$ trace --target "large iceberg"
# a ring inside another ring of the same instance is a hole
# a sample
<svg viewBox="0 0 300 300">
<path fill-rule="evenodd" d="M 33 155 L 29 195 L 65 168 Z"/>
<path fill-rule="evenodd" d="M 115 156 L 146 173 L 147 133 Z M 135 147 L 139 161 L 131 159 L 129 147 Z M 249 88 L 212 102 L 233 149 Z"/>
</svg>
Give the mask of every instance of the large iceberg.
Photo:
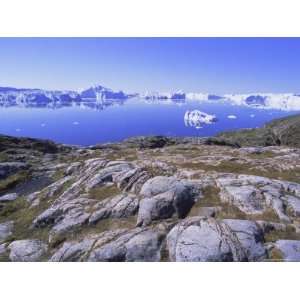
<svg viewBox="0 0 300 300">
<path fill-rule="evenodd" d="M 122 91 L 114 91 L 111 89 L 104 87 L 100 85 L 95 85 L 85 90 L 81 91 L 80 95 L 82 99 L 94 99 L 98 100 L 113 99 L 127 99 L 134 95 L 127 94 Z"/>
<path fill-rule="evenodd" d="M 184 122 L 186 126 L 189 126 L 197 128 L 197 129 L 202 128 L 202 125 L 207 124 L 211 124 L 217 121 L 217 119 L 215 115 L 211 115 L 204 112 L 202 112 L 198 110 L 193 110 L 191 111 L 187 110 L 184 116 Z"/>
</svg>

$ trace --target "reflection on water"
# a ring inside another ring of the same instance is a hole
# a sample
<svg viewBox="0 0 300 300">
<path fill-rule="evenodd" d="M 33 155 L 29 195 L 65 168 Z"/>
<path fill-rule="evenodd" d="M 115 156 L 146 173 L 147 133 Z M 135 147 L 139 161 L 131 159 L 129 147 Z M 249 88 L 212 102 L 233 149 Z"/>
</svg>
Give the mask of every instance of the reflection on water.
<svg viewBox="0 0 300 300">
<path fill-rule="evenodd" d="M 44 102 L 40 101 L 38 102 L 34 101 L 30 102 L 18 102 L 14 101 L 8 102 L 1 102 L 0 100 L 0 107 L 4 107 L 7 108 L 11 107 L 30 108 L 38 108 L 57 109 L 67 107 L 76 107 L 85 109 L 85 108 L 97 110 L 102 110 L 106 108 L 107 107 L 114 105 L 123 105 L 127 99 L 117 99 L 107 100 L 109 99 L 97 100 L 93 99 L 89 100 L 85 99 L 85 101 L 62 101 Z"/>
</svg>

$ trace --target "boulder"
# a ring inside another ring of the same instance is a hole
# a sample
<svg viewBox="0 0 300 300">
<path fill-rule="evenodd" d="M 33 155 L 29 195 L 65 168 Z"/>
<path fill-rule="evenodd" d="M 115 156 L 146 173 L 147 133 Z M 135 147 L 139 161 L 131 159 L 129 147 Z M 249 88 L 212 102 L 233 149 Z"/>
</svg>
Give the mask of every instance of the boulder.
<svg viewBox="0 0 300 300">
<path fill-rule="evenodd" d="M 169 218 L 175 215 L 179 218 L 184 218 L 188 213 L 195 202 L 196 189 L 193 185 L 183 181 L 181 181 L 173 177 L 157 176 L 147 181 L 143 186 L 140 193 L 145 198 L 140 201 L 137 224 L 139 226 L 149 225 L 153 220 L 157 220 Z M 198 190 L 198 196 L 200 196 L 200 192 Z"/>
<path fill-rule="evenodd" d="M 109 242 L 102 246 L 91 251 L 91 253 L 88 259 L 90 261 L 145 261 L 149 262 L 154 261 L 160 261 L 161 256 L 160 252 L 161 250 L 161 246 L 164 235 L 165 234 L 154 229 L 146 229 L 136 228 L 121 235 L 117 238 L 110 242 Z"/>
<path fill-rule="evenodd" d="M 69 261 L 81 261 L 83 257 L 87 254 L 92 247 L 95 241 L 94 239 L 86 239 L 81 242 L 78 243 L 74 242 L 65 242 L 61 248 L 51 257 L 50 261 L 56 262 L 65 261 L 65 262 Z"/>
<path fill-rule="evenodd" d="M 263 243 L 263 237 L 262 232 L 258 226 L 253 222 L 244 220 L 217 220 L 213 218 L 197 217 L 191 217 L 180 222 L 171 230 L 167 236 L 167 246 L 169 253 L 170 261 L 256 261 L 264 259 L 265 254 Z"/>
<path fill-rule="evenodd" d="M 20 240 L 10 243 L 8 247 L 10 251 L 9 257 L 11 261 L 18 262 L 32 262 L 41 260 L 43 256 L 47 251 L 47 245 L 41 241 L 37 240 Z"/>
</svg>

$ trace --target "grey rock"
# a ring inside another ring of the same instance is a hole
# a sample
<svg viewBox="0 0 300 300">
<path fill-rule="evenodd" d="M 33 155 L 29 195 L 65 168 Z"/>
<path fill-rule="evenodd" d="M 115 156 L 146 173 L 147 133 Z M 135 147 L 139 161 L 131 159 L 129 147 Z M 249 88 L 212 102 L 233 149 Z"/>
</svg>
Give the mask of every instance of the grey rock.
<svg viewBox="0 0 300 300">
<path fill-rule="evenodd" d="M 178 218 L 184 218 L 188 213 L 195 202 L 195 189 L 193 185 L 180 181 L 173 177 L 168 177 L 158 176 L 147 181 L 143 186 L 140 195 L 147 197 L 141 200 L 138 215 L 137 225 L 142 226 L 149 225 L 154 220 L 164 219 L 172 217 L 175 213 Z"/>
<path fill-rule="evenodd" d="M 141 195 L 145 197 L 152 197 L 170 190 L 173 190 L 182 189 L 183 184 L 174 177 L 158 176 L 155 177 L 150 179 L 143 185 L 143 186 L 140 192 Z"/>
<path fill-rule="evenodd" d="M 41 241 L 37 240 L 19 240 L 11 243 L 8 247 L 10 251 L 9 257 L 11 261 L 18 262 L 30 262 L 39 261 L 46 252 L 47 250 L 47 245 Z"/>
<path fill-rule="evenodd" d="M 36 218 L 33 222 L 33 227 L 38 228 L 46 227 L 47 226 L 52 227 L 49 237 L 49 242 L 52 242 L 69 232 L 75 230 L 81 226 L 87 223 L 89 218 L 91 214 L 87 211 L 96 203 L 97 200 L 85 198 L 77 198 L 75 199 L 56 204 L 52 206 L 46 210 Z"/>
<path fill-rule="evenodd" d="M 9 193 L 11 194 L 7 194 L 0 197 L 0 202 L 10 202 L 16 200 L 18 198 L 18 194 L 16 193 Z"/>
<path fill-rule="evenodd" d="M 63 261 L 67 262 L 68 261 L 81 261 L 82 258 L 90 250 L 94 243 L 94 239 L 85 239 L 85 240 L 79 243 L 65 242 L 61 248 L 51 257 L 50 261 L 56 262 Z"/>
<path fill-rule="evenodd" d="M 79 170 L 82 165 L 83 164 L 79 162 L 75 162 L 73 163 L 66 169 L 65 174 L 69 176 L 70 175 L 72 175 Z"/>
<path fill-rule="evenodd" d="M 171 230 L 167 236 L 167 245 L 171 261 L 244 261 L 261 260 L 264 256 L 264 249 L 262 243 L 262 238 L 259 227 L 253 222 L 242 220 L 229 220 L 219 221 L 212 218 L 194 217 L 183 220 L 179 223 Z"/>
<path fill-rule="evenodd" d="M 136 228 L 131 230 L 122 229 L 113 231 L 106 231 L 97 235 L 90 236 L 80 241 L 65 242 L 61 248 L 51 257 L 50 261 L 130 261 L 159 261 L 161 257 L 161 247 L 163 238 L 165 234 L 164 229 L 146 229 Z"/>
<path fill-rule="evenodd" d="M 0 243 L 1 243 L 7 239 L 8 237 L 12 235 L 13 225 L 14 227 L 14 222 L 12 221 L 7 221 L 9 222 L 1 223 L 0 226 Z"/>
<path fill-rule="evenodd" d="M 63 219 L 54 226 L 50 232 L 49 237 L 49 242 L 53 242 L 61 236 L 75 229 L 80 227 L 86 223 L 87 223 L 90 214 L 82 212 L 83 211 L 70 210 L 63 218 Z"/>
<path fill-rule="evenodd" d="M 132 169 L 132 165 L 126 162 L 115 162 L 115 164 L 113 164 L 113 162 L 108 163 L 105 168 L 101 170 L 89 180 L 86 184 L 86 190 L 87 192 L 93 188 L 100 186 L 107 182 L 112 182 L 113 180 L 113 175 Z"/>
<path fill-rule="evenodd" d="M 117 185 L 118 187 L 124 191 L 128 191 L 137 192 L 141 189 L 142 185 L 150 178 L 150 175 L 142 168 L 136 168 L 128 170 L 117 174 L 113 176 L 113 180 Z"/>
<path fill-rule="evenodd" d="M 229 203 L 235 206 L 246 214 L 261 215 L 268 211 L 273 211 L 282 222 L 291 222 L 290 217 L 295 217 L 299 215 L 300 211 L 300 184 L 277 180 L 272 180 L 264 177 L 248 175 L 239 175 L 227 174 L 229 175 L 222 176 L 216 179 L 217 185 L 221 190 L 220 195 L 221 201 Z"/>
<path fill-rule="evenodd" d="M 167 191 L 167 192 L 157 195 L 151 198 L 145 198 L 141 200 L 139 208 L 137 222 L 137 226 L 145 226 L 150 225 L 152 221 L 157 220 L 165 219 L 169 218 L 173 216 L 175 212 L 175 208 L 173 202 L 175 195 L 173 191 Z"/>
<path fill-rule="evenodd" d="M 259 226 L 255 222 L 247 220 L 228 219 L 224 219 L 223 222 L 230 227 L 231 231 L 237 236 L 239 241 L 246 252 L 247 260 L 252 261 L 260 261 L 266 256 L 266 252 L 263 246 L 264 240 L 264 236 L 263 232 Z"/>
<path fill-rule="evenodd" d="M 26 200 L 34 206 L 38 205 L 41 201 L 51 199 L 51 198 L 56 196 L 64 190 L 65 185 L 73 180 L 73 176 L 66 176 L 53 183 L 42 190 L 37 192 L 35 192 L 27 196 Z"/>
<path fill-rule="evenodd" d="M 288 214 L 294 217 L 300 217 L 300 199 L 297 197 L 289 195 L 288 194 L 285 198 L 286 203 L 286 207 Z"/>
<path fill-rule="evenodd" d="M 276 253 L 277 251 L 276 259 L 286 261 L 300 261 L 300 241 L 296 240 L 278 240 L 272 245 L 271 246 L 269 250 L 271 253 L 271 257 L 272 255 L 276 249 Z"/>
<path fill-rule="evenodd" d="M 97 235 L 89 236 L 81 240 L 77 241 L 65 242 L 54 254 L 50 259 L 50 261 L 56 261 L 54 262 L 63 261 L 86 261 L 88 258 L 92 250 L 98 248 L 102 246 L 106 243 L 110 242 L 126 231 L 125 229 L 121 229 L 123 230 L 106 231 Z"/>
<path fill-rule="evenodd" d="M 102 219 L 111 218 L 126 218 L 133 215 L 137 212 L 139 204 L 138 198 L 134 195 L 121 194 L 114 197 L 100 202 L 96 210 L 92 214 L 89 219 L 89 223 L 95 223 Z"/>
<path fill-rule="evenodd" d="M 121 235 L 114 240 L 98 248 L 92 250 L 88 260 L 91 261 L 148 261 L 146 262 L 155 261 L 159 261 L 161 257 L 161 246 L 164 234 L 158 230 L 152 229 L 146 229 L 136 228 L 132 230 Z"/>
</svg>

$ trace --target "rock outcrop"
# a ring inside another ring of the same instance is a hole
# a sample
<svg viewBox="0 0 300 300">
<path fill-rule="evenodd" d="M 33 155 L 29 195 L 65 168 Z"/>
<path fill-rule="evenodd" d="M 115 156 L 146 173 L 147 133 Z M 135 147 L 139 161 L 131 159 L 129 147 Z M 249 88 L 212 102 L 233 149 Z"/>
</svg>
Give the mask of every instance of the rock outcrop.
<svg viewBox="0 0 300 300">
<path fill-rule="evenodd" d="M 263 246 L 263 234 L 259 227 L 254 222 L 245 220 L 233 220 L 227 219 L 219 221 L 213 218 L 194 217 L 185 219 L 176 225 L 169 233 L 167 237 L 167 245 L 171 261 L 257 261 L 265 258 L 265 250 Z"/>
<path fill-rule="evenodd" d="M 64 146 L 45 141 L 12 138 L 0 136 L 0 261 L 161 261 L 300 261 L 300 151 L 297 147 L 251 145 L 246 147 L 234 141 L 219 143 L 203 138 L 181 138 L 151 137 L 133 138 L 120 143 L 100 145 L 84 148 Z"/>
</svg>

